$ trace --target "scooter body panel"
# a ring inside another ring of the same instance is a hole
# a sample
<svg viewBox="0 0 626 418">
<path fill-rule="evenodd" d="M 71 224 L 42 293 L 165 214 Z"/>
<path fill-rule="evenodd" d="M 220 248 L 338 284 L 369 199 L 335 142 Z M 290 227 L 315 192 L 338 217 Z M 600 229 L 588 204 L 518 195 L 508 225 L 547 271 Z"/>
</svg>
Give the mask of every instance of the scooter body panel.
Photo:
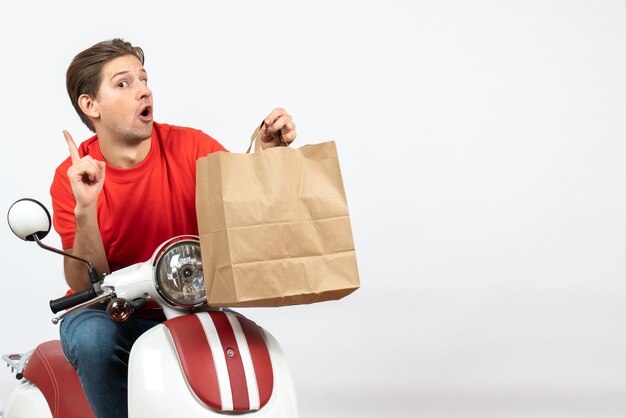
<svg viewBox="0 0 626 418">
<path fill-rule="evenodd" d="M 50 408 L 45 398 L 39 388 L 26 379 L 22 379 L 14 389 L 5 403 L 2 418 L 53 418 Z"/>
<path fill-rule="evenodd" d="M 165 325 L 158 325 L 145 333 L 136 341 L 131 352 L 129 372 L 129 418 L 165 416 L 183 416 L 187 418 L 199 418 L 238 415 L 232 412 L 221 412 L 209 407 L 198 398 L 190 387 L 181 367 L 171 335 Z M 296 395 L 287 363 L 278 342 L 268 333 L 262 330 L 270 355 L 274 377 L 274 384 L 271 397 L 267 404 L 259 410 L 241 413 L 247 417 L 274 418 L 298 418 Z"/>
</svg>

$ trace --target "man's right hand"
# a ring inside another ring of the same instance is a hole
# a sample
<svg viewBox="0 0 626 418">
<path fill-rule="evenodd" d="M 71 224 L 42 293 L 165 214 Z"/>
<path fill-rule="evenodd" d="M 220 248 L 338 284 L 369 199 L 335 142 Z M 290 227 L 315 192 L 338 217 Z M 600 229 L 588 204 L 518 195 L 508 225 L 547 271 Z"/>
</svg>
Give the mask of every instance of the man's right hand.
<svg viewBox="0 0 626 418">
<path fill-rule="evenodd" d="M 96 207 L 98 197 L 103 187 L 105 176 L 105 163 L 94 159 L 88 155 L 81 158 L 75 143 L 69 132 L 63 131 L 65 139 L 67 143 L 72 163 L 67 172 L 73 194 L 76 201 L 76 209 L 79 210 Z"/>
</svg>

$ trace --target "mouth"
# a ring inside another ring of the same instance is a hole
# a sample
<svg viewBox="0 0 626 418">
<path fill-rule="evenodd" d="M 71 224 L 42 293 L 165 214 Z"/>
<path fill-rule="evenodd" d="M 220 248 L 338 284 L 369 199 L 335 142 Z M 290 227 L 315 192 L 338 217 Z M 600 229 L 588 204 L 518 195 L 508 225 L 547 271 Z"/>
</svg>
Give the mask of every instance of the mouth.
<svg viewBox="0 0 626 418">
<path fill-rule="evenodd" d="M 152 121 L 153 115 L 152 110 L 152 106 L 148 105 L 146 105 L 141 108 L 140 109 L 138 117 L 141 122 L 147 123 Z"/>
</svg>

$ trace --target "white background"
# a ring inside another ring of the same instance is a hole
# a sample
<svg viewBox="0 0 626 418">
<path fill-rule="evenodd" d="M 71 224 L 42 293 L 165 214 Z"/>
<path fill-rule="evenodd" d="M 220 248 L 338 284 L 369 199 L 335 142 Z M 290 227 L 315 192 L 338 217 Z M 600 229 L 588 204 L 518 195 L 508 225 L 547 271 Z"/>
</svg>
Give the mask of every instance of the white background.
<svg viewBox="0 0 626 418">
<path fill-rule="evenodd" d="M 68 155 L 61 131 L 67 128 L 78 142 L 90 135 L 75 113 L 65 92 L 64 73 L 73 55 L 99 41 L 120 36 L 144 48 L 157 121 L 204 129 L 232 151 L 243 151 L 253 127 L 275 106 L 287 107 L 298 125 L 299 144 L 337 140 L 355 239 L 363 288 L 342 301 L 290 308 L 243 310 L 280 340 L 290 362 L 303 417 L 623 417 L 626 413 L 626 292 L 624 255 L 626 251 L 626 3 L 622 1 L 261 1 L 28 1 L 0 4 L 1 214 L 19 197 L 35 197 L 50 206 L 48 189 L 55 167 Z M 57 335 L 46 301 L 65 292 L 60 258 L 19 240 L 1 222 L 0 352 L 24 351 Z M 8 372 L 0 374 L 0 405 L 16 381 Z M 51 233 L 48 244 L 59 244 L 58 235 Z"/>
</svg>

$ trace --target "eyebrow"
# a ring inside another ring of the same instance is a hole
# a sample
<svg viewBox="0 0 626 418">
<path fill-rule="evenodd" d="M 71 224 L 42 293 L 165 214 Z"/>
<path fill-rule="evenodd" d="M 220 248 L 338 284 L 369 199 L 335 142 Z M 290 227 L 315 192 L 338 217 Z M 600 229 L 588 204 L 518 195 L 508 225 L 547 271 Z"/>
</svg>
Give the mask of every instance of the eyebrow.
<svg viewBox="0 0 626 418">
<path fill-rule="evenodd" d="M 117 77 L 121 75 L 123 75 L 131 72 L 130 70 L 126 70 L 124 71 L 123 71 L 116 73 L 112 76 L 110 80 L 112 80 Z M 146 70 L 142 68 L 140 71 L 144 74 L 147 75 L 147 71 Z"/>
</svg>

